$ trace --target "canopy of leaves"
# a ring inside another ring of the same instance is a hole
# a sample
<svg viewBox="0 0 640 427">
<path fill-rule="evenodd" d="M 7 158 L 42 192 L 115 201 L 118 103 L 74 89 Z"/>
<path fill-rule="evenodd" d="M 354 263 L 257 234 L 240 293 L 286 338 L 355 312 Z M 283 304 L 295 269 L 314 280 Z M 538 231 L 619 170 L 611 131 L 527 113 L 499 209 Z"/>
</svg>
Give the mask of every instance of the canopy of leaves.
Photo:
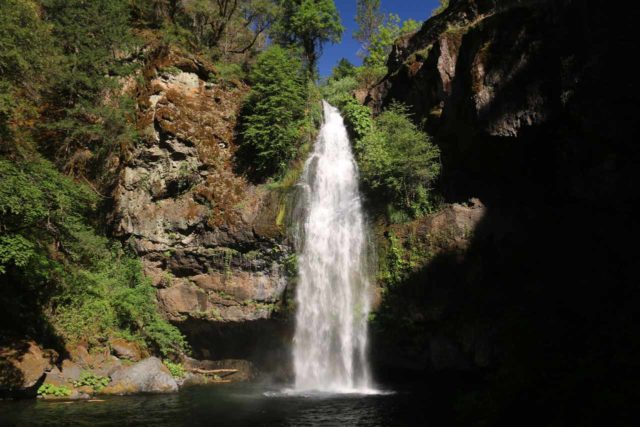
<svg viewBox="0 0 640 427">
<path fill-rule="evenodd" d="M 380 10 L 380 0 L 356 0 L 356 15 L 355 19 L 358 25 L 358 29 L 354 34 L 355 39 L 361 42 L 361 50 L 359 53 L 360 56 L 366 56 L 373 38 L 378 30 L 384 19 L 384 15 Z"/>
<path fill-rule="evenodd" d="M 364 60 L 365 65 L 374 67 L 379 66 L 384 66 L 391 51 L 394 41 L 402 35 L 417 31 L 420 27 L 420 23 L 411 19 L 404 21 L 401 26 L 399 15 L 389 14 L 378 28 L 374 35 L 372 36 L 368 50 L 369 55 Z"/>
<path fill-rule="evenodd" d="M 418 128 L 411 120 L 407 109 L 404 105 L 393 103 L 374 120 L 369 107 L 359 104 L 354 97 L 339 94 L 338 88 L 355 82 L 348 77 L 327 85 L 324 89 L 324 94 L 330 98 L 341 111 L 354 141 L 355 152 L 365 190 L 373 200 L 383 205 L 389 203 L 393 211 L 401 211 L 417 217 L 429 212 L 435 207 L 431 190 L 440 173 L 440 152 L 438 147 L 432 143 L 429 136 Z"/>
<path fill-rule="evenodd" d="M 311 74 L 315 73 L 315 69 L 318 57 L 324 43 L 329 42 L 336 43 L 340 41 L 344 28 L 341 23 L 339 13 L 333 0 L 281 0 L 282 10 L 282 16 L 273 29 L 274 38 L 280 43 L 286 45 L 297 45 L 303 47 L 308 69 Z"/>
<path fill-rule="evenodd" d="M 374 129 L 356 142 L 356 147 L 363 181 L 372 191 L 382 193 L 397 206 L 411 211 L 414 216 L 419 216 L 432 210 L 428 194 L 440 172 L 439 151 L 438 147 L 431 143 L 429 136 L 414 125 L 409 118 L 407 108 L 400 104 L 393 104 L 376 118 Z"/>
<path fill-rule="evenodd" d="M 332 70 L 332 74 L 331 79 L 334 80 L 339 80 L 346 77 L 355 77 L 357 74 L 357 69 L 347 58 L 342 58 Z"/>
<path fill-rule="evenodd" d="M 327 84 L 322 87 L 322 94 L 324 99 L 329 103 L 334 106 L 341 108 L 353 98 L 353 92 L 358 86 L 358 82 L 354 76 L 347 76 L 342 78 L 334 80 L 332 78 Z"/>
<path fill-rule="evenodd" d="M 255 47 L 258 41 L 265 32 L 282 13 L 277 0 L 185 0 L 181 12 L 176 19 L 182 27 L 191 32 L 194 43 L 199 46 L 204 46 L 213 50 L 215 55 L 226 55 L 232 53 L 244 53 Z"/>
<path fill-rule="evenodd" d="M 42 21 L 37 2 L 28 0 L 0 0 L 0 59 L 0 142 L 7 142 L 13 139 L 12 134 L 18 128 L 26 126 L 31 127 L 37 114 L 34 104 L 43 85 L 47 79 L 47 72 L 55 60 L 55 54 L 52 50 L 49 25 Z"/>
<path fill-rule="evenodd" d="M 290 50 L 277 46 L 273 46 L 260 54 L 250 76 L 252 89 L 246 102 L 243 117 L 243 143 L 246 153 L 248 147 L 253 157 L 253 163 L 259 172 L 269 176 L 282 173 L 295 156 L 302 134 L 305 115 L 306 99 L 306 84 L 301 62 Z"/>
<path fill-rule="evenodd" d="M 52 42 L 57 53 L 57 66 L 49 70 L 49 83 L 43 92 L 47 107 L 41 120 L 39 137 L 46 152 L 55 156 L 58 164 L 70 173 L 97 177 L 107 173 L 103 160 L 112 154 L 120 157 L 135 137 L 133 129 L 134 109 L 130 99 L 122 97 L 117 76 L 129 75 L 133 69 L 133 65 L 125 65 L 125 59 L 134 41 L 131 35 L 129 2 L 125 0 L 96 0 L 91 2 L 80 0 L 43 0 L 43 17 L 52 27 Z M 94 165 L 99 162 L 101 167 Z"/>
</svg>

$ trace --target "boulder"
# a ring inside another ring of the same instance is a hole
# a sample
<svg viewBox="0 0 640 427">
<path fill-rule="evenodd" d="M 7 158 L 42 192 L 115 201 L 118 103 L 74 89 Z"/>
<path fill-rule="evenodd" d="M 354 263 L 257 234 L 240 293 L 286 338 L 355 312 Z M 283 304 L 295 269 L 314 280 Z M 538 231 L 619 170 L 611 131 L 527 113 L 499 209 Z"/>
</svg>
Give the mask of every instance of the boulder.
<svg viewBox="0 0 640 427">
<path fill-rule="evenodd" d="M 58 387 L 61 386 L 68 386 L 69 382 L 64 376 L 62 372 L 55 366 L 53 369 L 45 374 L 45 378 L 43 383 L 50 384 Z"/>
<path fill-rule="evenodd" d="M 66 349 L 69 355 L 71 361 L 81 366 L 85 367 L 92 366 L 94 363 L 93 356 L 89 352 L 86 346 L 82 345 L 76 345 L 78 346 L 69 347 L 69 345 Z"/>
<path fill-rule="evenodd" d="M 136 343 L 119 338 L 115 338 L 110 340 L 110 344 L 113 354 L 120 359 L 124 359 L 136 362 L 142 358 L 142 354 L 140 348 Z"/>
<path fill-rule="evenodd" d="M 62 363 L 62 367 L 61 376 L 66 380 L 64 381 L 70 382 L 75 381 L 79 379 L 82 373 L 82 367 L 68 359 L 65 359 Z"/>
<path fill-rule="evenodd" d="M 46 373 L 54 367 L 54 363 L 57 358 L 57 353 L 52 350 L 43 350 L 34 341 L 19 341 L 0 347 L 0 391 L 18 392 L 27 391 L 34 391 L 41 382 Z"/>
<path fill-rule="evenodd" d="M 155 357 L 150 357 L 139 362 L 129 366 L 124 366 L 114 372 L 111 376 L 112 382 L 102 390 L 102 394 L 114 394 L 118 395 L 138 393 L 159 393 L 174 392 L 178 390 L 178 386 L 175 380 L 169 371 L 159 359 Z"/>
<path fill-rule="evenodd" d="M 96 375 L 101 376 L 109 376 L 117 370 L 122 366 L 122 361 L 115 356 L 109 354 L 101 356 L 94 367 L 93 371 Z"/>
</svg>

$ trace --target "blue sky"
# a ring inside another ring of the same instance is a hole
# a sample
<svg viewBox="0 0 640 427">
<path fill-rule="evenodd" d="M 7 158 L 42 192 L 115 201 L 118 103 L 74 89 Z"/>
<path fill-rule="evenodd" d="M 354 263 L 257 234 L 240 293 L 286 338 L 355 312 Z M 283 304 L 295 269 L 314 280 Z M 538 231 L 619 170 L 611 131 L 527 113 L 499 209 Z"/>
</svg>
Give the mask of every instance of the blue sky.
<svg viewBox="0 0 640 427">
<path fill-rule="evenodd" d="M 361 61 L 357 56 L 359 48 L 359 42 L 353 39 L 353 34 L 357 27 L 355 20 L 356 6 L 356 0 L 335 0 L 335 3 L 341 15 L 342 23 L 345 28 L 341 43 L 333 45 L 329 43 L 324 46 L 323 53 L 319 62 L 320 76 L 330 76 L 331 70 L 342 57 L 346 58 L 356 65 L 360 65 Z M 398 14 L 403 21 L 410 18 L 419 21 L 423 21 L 430 17 L 432 10 L 439 6 L 439 0 L 382 0 L 381 5 L 384 12 Z"/>
</svg>

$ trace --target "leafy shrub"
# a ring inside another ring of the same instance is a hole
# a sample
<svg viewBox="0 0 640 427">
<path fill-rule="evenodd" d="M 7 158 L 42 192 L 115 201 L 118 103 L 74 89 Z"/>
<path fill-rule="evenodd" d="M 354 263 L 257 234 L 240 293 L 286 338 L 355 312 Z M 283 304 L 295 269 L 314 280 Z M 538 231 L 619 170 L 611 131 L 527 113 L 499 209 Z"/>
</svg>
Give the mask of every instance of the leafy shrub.
<svg viewBox="0 0 640 427">
<path fill-rule="evenodd" d="M 360 104 L 351 96 L 341 107 L 342 113 L 348 125 L 357 142 L 370 133 L 374 127 L 374 123 L 370 108 Z"/>
<path fill-rule="evenodd" d="M 357 80 L 352 76 L 348 76 L 337 80 L 329 80 L 326 85 L 322 87 L 322 95 L 325 100 L 334 106 L 340 107 L 350 100 L 353 92 L 358 86 Z"/>
<path fill-rule="evenodd" d="M 281 46 L 273 46 L 260 54 L 250 76 L 252 88 L 245 105 L 242 130 L 244 150 L 244 154 L 251 153 L 251 163 L 263 176 L 280 175 L 286 168 L 289 162 L 295 157 L 304 126 L 305 110 L 307 98 L 305 81 L 301 61 Z"/>
<path fill-rule="evenodd" d="M 52 384 L 48 383 L 43 383 L 39 388 L 37 392 L 38 396 L 47 396 L 66 397 L 71 395 L 71 391 L 68 387 L 64 386 L 56 386 Z"/>
<path fill-rule="evenodd" d="M 47 322 L 57 336 L 69 343 L 87 340 L 93 345 L 99 345 L 113 335 L 126 335 L 147 343 L 151 347 L 163 353 L 180 352 L 186 349 L 185 340 L 176 328 L 164 320 L 158 312 L 151 283 L 143 274 L 140 262 L 124 252 L 121 245 L 97 234 L 87 219 L 94 209 L 96 197 L 88 188 L 62 175 L 46 160 L 37 157 L 31 160 L 18 163 L 0 159 L 0 275 L 5 275 L 8 283 L 19 284 L 23 297 L 12 300 L 10 292 L 0 295 L 2 305 L 18 306 L 14 311 L 18 317 L 30 313 L 46 313 Z M 14 324 L 33 323 L 7 317 Z"/>
<path fill-rule="evenodd" d="M 353 65 L 350 61 L 343 57 L 332 70 L 332 74 L 331 79 L 339 80 L 348 77 L 355 77 L 357 74 L 357 67 Z"/>
<path fill-rule="evenodd" d="M 284 265 L 285 271 L 288 277 L 296 277 L 298 273 L 298 259 L 296 254 L 295 253 L 288 256 L 284 259 Z"/>
<path fill-rule="evenodd" d="M 389 14 L 384 18 L 384 22 L 380 24 L 372 38 L 368 50 L 369 55 L 364 60 L 365 65 L 376 67 L 384 67 L 387 60 L 392 49 L 393 44 L 398 37 L 415 31 L 420 28 L 420 23 L 411 19 L 404 21 L 400 26 L 400 16 L 393 14 Z"/>
<path fill-rule="evenodd" d="M 79 379 L 73 382 L 74 387 L 90 386 L 95 392 L 99 392 L 103 389 L 108 385 L 110 381 L 109 377 L 98 376 L 91 372 L 83 371 Z"/>
<path fill-rule="evenodd" d="M 400 104 L 393 104 L 376 118 L 374 129 L 356 142 L 356 151 L 358 155 L 361 175 L 364 182 L 370 189 L 382 194 L 397 206 L 408 210 L 416 217 L 432 211 L 432 206 L 429 197 L 429 192 L 440 171 L 439 157 L 440 153 L 438 147 L 431 143 L 429 136 L 410 121 L 407 108 Z"/>
<path fill-rule="evenodd" d="M 180 363 L 175 363 L 168 359 L 163 360 L 163 362 L 169 370 L 171 374 L 174 378 L 183 378 L 185 375 L 185 371 L 184 366 Z"/>
</svg>

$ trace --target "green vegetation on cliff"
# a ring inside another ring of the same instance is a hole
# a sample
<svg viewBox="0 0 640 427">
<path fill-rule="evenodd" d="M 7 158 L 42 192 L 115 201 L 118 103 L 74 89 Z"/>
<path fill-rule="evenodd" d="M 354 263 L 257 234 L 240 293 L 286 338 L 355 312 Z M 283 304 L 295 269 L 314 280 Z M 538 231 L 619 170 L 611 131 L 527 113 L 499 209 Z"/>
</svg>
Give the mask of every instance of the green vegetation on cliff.
<svg viewBox="0 0 640 427">
<path fill-rule="evenodd" d="M 406 107 L 400 104 L 393 104 L 375 119 L 375 127 L 362 138 L 356 141 L 355 148 L 359 161 L 361 174 L 364 184 L 381 197 L 392 202 L 394 206 L 409 211 L 416 218 L 433 210 L 433 201 L 430 193 L 440 172 L 439 149 L 431 141 L 428 135 L 419 129 L 411 122 Z"/>
<path fill-rule="evenodd" d="M 432 190 L 440 172 L 440 152 L 438 147 L 433 144 L 429 135 L 414 124 L 406 107 L 400 104 L 392 104 L 384 111 L 374 118 L 369 107 L 359 104 L 348 89 L 357 85 L 352 77 L 348 76 L 340 79 L 330 79 L 322 89 L 326 99 L 340 109 L 354 140 L 354 149 L 360 169 L 360 174 L 365 190 L 375 205 L 386 206 L 387 216 L 392 222 L 400 222 L 412 217 L 416 218 L 433 211 L 436 206 L 436 198 Z"/>
<path fill-rule="evenodd" d="M 252 161 L 258 172 L 266 176 L 283 173 L 292 159 L 296 156 L 298 146 L 301 140 L 303 121 L 305 117 L 306 93 L 307 88 L 300 60 L 288 50 L 278 46 L 273 46 L 260 54 L 250 76 L 252 89 L 247 101 L 244 114 L 243 133 L 244 142 L 254 156 Z"/>
<path fill-rule="evenodd" d="M 12 324 L 28 336 L 50 334 L 66 343 L 88 342 L 96 347 L 102 345 L 112 336 L 119 336 L 138 341 L 163 354 L 183 352 L 185 348 L 185 341 L 177 330 L 161 318 L 157 311 L 152 288 L 148 279 L 143 276 L 140 262 L 124 252 L 119 243 L 112 242 L 96 233 L 89 219 L 95 209 L 97 198 L 90 189 L 60 174 L 48 160 L 36 157 L 19 163 L 0 159 L 0 279 L 6 284 L 1 299 L 7 309 L 2 312 L 2 324 Z M 36 319 L 40 313 L 45 319 Z"/>
<path fill-rule="evenodd" d="M 170 51 L 186 57 L 200 68 L 216 70 L 215 75 L 198 77 L 221 90 L 252 84 L 241 120 L 242 149 L 252 152 L 250 168 L 260 173 L 260 180 L 274 175 L 287 185 L 298 175 L 293 160 L 300 157 L 321 119 L 318 90 L 313 82 L 317 57 L 324 42 L 339 40 L 342 30 L 334 2 L 259 0 L 238 1 L 72 0 L 0 0 L 0 255 L 0 281 L 4 287 L 0 300 L 7 309 L 0 315 L 3 333 L 32 337 L 61 351 L 69 344 L 82 342 L 92 347 L 104 347 L 111 336 L 139 342 L 150 350 L 170 357 L 187 349 L 185 340 L 178 330 L 162 318 L 156 306 L 156 293 L 129 244 L 110 238 L 109 212 L 115 202 L 113 188 L 148 126 L 138 97 L 147 90 L 152 74 L 166 65 L 167 74 L 182 74 L 185 66 L 175 63 L 162 64 Z M 264 50 L 270 34 L 273 46 Z"/>
</svg>

